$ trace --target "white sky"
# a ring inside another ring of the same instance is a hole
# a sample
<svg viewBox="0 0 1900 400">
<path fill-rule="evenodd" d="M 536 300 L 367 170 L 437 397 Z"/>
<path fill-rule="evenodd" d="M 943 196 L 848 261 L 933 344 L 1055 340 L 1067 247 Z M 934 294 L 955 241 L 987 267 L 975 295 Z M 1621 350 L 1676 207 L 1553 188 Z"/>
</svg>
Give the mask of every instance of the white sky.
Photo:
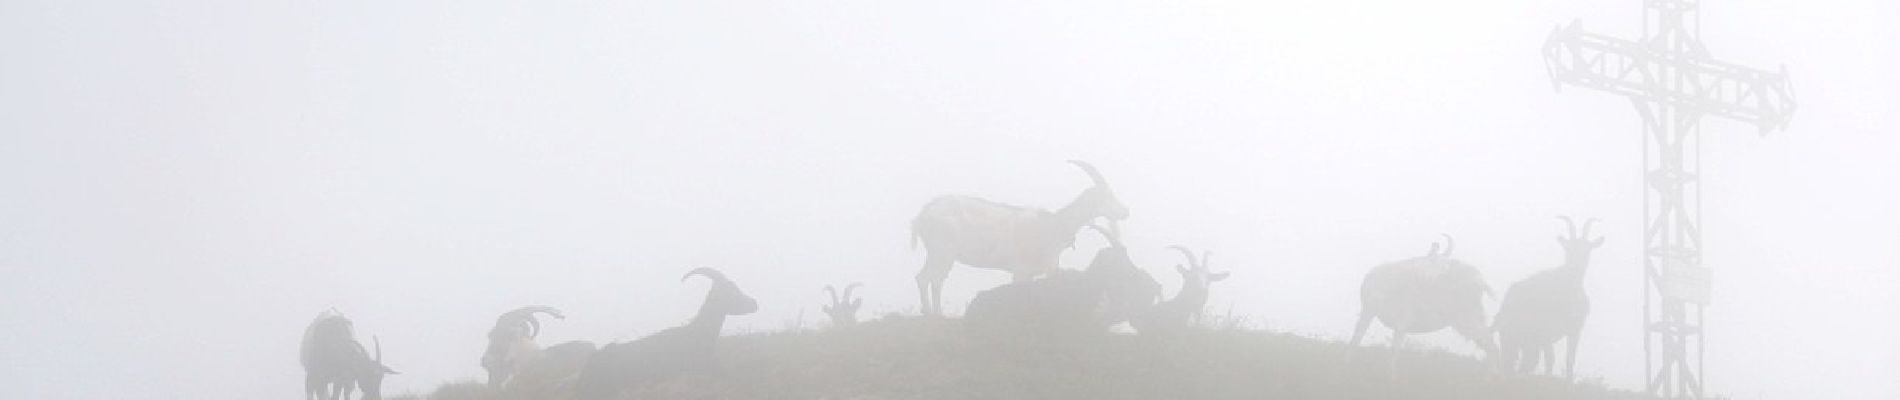
<svg viewBox="0 0 1900 400">
<path fill-rule="evenodd" d="M 1039 207 L 1059 207 L 1088 182 L 1061 160 L 1087 158 L 1102 168 L 1134 213 L 1127 225 L 1135 257 L 1174 290 L 1172 243 L 1210 249 L 1235 278 L 1216 286 L 1211 303 L 1276 329 L 1339 337 L 1349 333 L 1359 276 L 1376 263 L 1421 253 L 1440 231 L 1458 235 L 1460 256 L 1482 268 L 1496 288 L 1560 262 L 1558 214 L 1602 217 L 1609 245 L 1597 253 L 1588 285 L 1597 306 L 1584 340 L 1580 372 L 1626 388 L 1641 384 L 1638 123 L 1626 100 L 1575 87 L 1554 93 L 1537 51 L 1552 27 L 1580 18 L 1589 30 L 1629 38 L 1639 33 L 1641 1 L 1168 1 L 354 2 L 0 2 L 0 210 L 0 385 L 19 398 L 284 398 L 302 390 L 295 342 L 311 316 L 334 305 L 383 340 L 397 394 L 477 375 L 483 334 L 497 313 L 529 303 L 556 305 L 572 317 L 549 325 L 545 340 L 632 338 L 685 320 L 705 288 L 676 280 L 690 266 L 721 267 L 764 304 L 761 313 L 733 320 L 729 333 L 817 322 L 822 284 L 862 281 L 871 312 L 915 310 L 914 275 L 923 255 L 908 248 L 907 221 L 930 196 L 957 192 Z M 1749 125 L 1705 121 L 1707 261 L 1717 272 L 1708 367 L 1713 388 L 1737 398 L 1900 398 L 1900 349 L 1891 338 L 1900 312 L 1900 82 L 1900 3 L 1884 0 L 1769 1 L 1708 0 L 1701 33 L 1718 58 L 1761 68 L 1788 66 L 1801 104 L 1789 130 L 1761 137 Z M 1005 274 L 958 268 L 947 284 L 951 310 Z M 1469 350 L 1444 332 L 1429 342 Z"/>
</svg>

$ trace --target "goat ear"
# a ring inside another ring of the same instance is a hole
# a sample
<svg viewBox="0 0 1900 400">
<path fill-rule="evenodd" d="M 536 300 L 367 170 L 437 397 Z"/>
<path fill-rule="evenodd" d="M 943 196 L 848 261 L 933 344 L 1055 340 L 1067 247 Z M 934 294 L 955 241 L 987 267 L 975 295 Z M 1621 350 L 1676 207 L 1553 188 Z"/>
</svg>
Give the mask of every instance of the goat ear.
<svg viewBox="0 0 1900 400">
<path fill-rule="evenodd" d="M 1591 241 L 1592 247 L 1593 248 L 1601 247 L 1605 241 L 1605 237 L 1599 237 Z"/>
<path fill-rule="evenodd" d="M 854 310 L 859 308 L 862 303 L 862 298 L 853 299 L 850 304 L 851 306 L 850 308 Z"/>
<path fill-rule="evenodd" d="M 1559 234 L 1556 238 L 1560 245 L 1568 245 L 1568 241 L 1564 236 L 1560 235 Z"/>
<path fill-rule="evenodd" d="M 834 308 L 830 305 L 821 305 L 821 310 L 826 313 L 832 313 L 833 309 Z"/>
<path fill-rule="evenodd" d="M 1222 281 L 1226 279 L 1230 276 L 1230 272 L 1221 272 L 1219 273 L 1210 274 L 1208 278 L 1209 282 L 1215 282 Z"/>
<path fill-rule="evenodd" d="M 1184 276 L 1189 274 L 1189 271 L 1181 265 L 1176 263 L 1175 268 L 1178 273 L 1184 275 Z"/>
<path fill-rule="evenodd" d="M 378 366 L 384 374 L 393 375 L 400 375 L 401 373 L 392 369 L 386 365 L 378 364 Z"/>
</svg>

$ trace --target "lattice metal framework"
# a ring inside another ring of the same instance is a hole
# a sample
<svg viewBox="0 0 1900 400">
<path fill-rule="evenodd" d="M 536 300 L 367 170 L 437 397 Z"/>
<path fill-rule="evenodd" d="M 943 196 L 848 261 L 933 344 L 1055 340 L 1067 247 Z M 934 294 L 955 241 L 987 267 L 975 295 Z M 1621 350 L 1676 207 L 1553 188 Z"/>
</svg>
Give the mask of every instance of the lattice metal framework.
<svg viewBox="0 0 1900 400">
<path fill-rule="evenodd" d="M 1699 38 L 1698 0 L 1644 0 L 1644 32 L 1640 40 L 1632 41 L 1584 32 L 1579 21 L 1554 29 L 1542 50 L 1547 68 L 1558 89 L 1565 84 L 1605 91 L 1629 98 L 1644 123 L 1644 236 L 1644 335 L 1646 391 L 1653 397 L 1701 398 L 1706 394 L 1703 364 L 1707 331 L 1702 318 L 1709 301 L 1710 270 L 1702 264 L 1702 230 L 1700 210 L 1700 119 L 1704 116 L 1722 117 L 1756 125 L 1762 134 L 1785 129 L 1796 105 L 1785 68 L 1771 72 L 1713 60 Z"/>
</svg>

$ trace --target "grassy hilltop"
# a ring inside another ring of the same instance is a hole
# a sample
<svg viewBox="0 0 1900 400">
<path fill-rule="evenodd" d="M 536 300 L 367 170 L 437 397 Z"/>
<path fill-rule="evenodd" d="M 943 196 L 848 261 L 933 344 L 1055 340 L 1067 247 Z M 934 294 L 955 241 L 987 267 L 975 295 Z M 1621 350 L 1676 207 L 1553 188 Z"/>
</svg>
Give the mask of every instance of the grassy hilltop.
<svg viewBox="0 0 1900 400">
<path fill-rule="evenodd" d="M 1542 377 L 1510 377 L 1487 373 L 1477 360 L 1440 352 L 1404 352 L 1396 376 L 1387 376 L 1384 349 L 1368 349 L 1352 366 L 1343 365 L 1345 344 L 1284 334 L 1240 329 L 1201 328 L 1163 342 L 1129 335 L 1105 335 L 1087 338 L 990 340 L 966 336 L 959 321 L 908 317 L 887 317 L 848 328 L 747 334 L 721 338 L 717 370 L 688 373 L 678 379 L 638 389 L 630 398 L 693 399 L 1448 399 L 1641 399 L 1641 395 Z M 502 399 L 476 382 L 448 383 L 429 395 L 409 398 L 437 400 Z"/>
</svg>

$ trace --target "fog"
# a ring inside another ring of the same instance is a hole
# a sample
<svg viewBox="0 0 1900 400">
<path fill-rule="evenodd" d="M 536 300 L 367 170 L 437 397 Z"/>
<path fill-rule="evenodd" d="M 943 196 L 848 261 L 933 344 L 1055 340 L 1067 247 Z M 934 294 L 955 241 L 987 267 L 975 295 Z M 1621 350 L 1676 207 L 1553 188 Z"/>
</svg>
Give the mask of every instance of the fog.
<svg viewBox="0 0 1900 400">
<path fill-rule="evenodd" d="M 1060 207 L 1090 183 L 1064 160 L 1084 159 L 1100 167 L 1132 214 L 1123 224 L 1133 257 L 1174 291 L 1172 243 L 1213 251 L 1213 267 L 1234 272 L 1211 293 L 1210 312 L 1245 317 L 1251 327 L 1343 339 L 1352 330 L 1359 280 L 1374 264 L 1422 254 L 1441 232 L 1458 237 L 1458 253 L 1498 288 L 1562 261 L 1559 214 L 1598 218 L 1606 240 L 1586 279 L 1594 310 L 1582 340 L 1578 374 L 1622 388 L 1641 389 L 1641 145 L 1637 115 L 1624 98 L 1572 87 L 1555 92 L 1538 53 L 1552 27 L 1580 19 L 1588 30 L 1626 38 L 1641 34 L 1639 0 L 1045 2 L 1041 1 L 483 2 L 59 2 L 24 0 L 0 4 L 0 205 L 0 381 L 14 398 L 287 398 L 302 389 L 296 342 L 315 313 L 334 306 L 354 319 L 360 335 L 380 337 L 392 375 L 386 393 L 424 392 L 448 380 L 479 378 L 484 334 L 498 313 L 526 304 L 552 304 L 570 317 L 547 324 L 543 342 L 627 340 L 686 321 L 704 295 L 705 283 L 678 279 L 690 267 L 719 267 L 761 303 L 761 312 L 729 320 L 726 334 L 822 325 L 823 285 L 863 282 L 866 315 L 917 312 L 915 277 L 924 251 L 910 248 L 908 222 L 932 196 L 961 193 L 1031 207 Z M 1752 126 L 1711 118 L 1703 120 L 1705 260 L 1715 273 L 1706 369 L 1711 390 L 1737 398 L 1900 398 L 1900 347 L 1891 339 L 1900 314 L 1900 72 L 1900 3 L 1880 0 L 1704 1 L 1701 35 L 1717 58 L 1768 70 L 1787 66 L 1800 104 L 1788 130 L 1760 136 Z M 1007 273 L 956 266 L 945 285 L 944 306 L 956 315 L 975 292 L 1009 281 Z M 1062 265 L 1078 268 L 1102 241 L 1083 234 Z M 1446 331 L 1416 340 L 1462 353 L 1475 349 Z"/>
</svg>

